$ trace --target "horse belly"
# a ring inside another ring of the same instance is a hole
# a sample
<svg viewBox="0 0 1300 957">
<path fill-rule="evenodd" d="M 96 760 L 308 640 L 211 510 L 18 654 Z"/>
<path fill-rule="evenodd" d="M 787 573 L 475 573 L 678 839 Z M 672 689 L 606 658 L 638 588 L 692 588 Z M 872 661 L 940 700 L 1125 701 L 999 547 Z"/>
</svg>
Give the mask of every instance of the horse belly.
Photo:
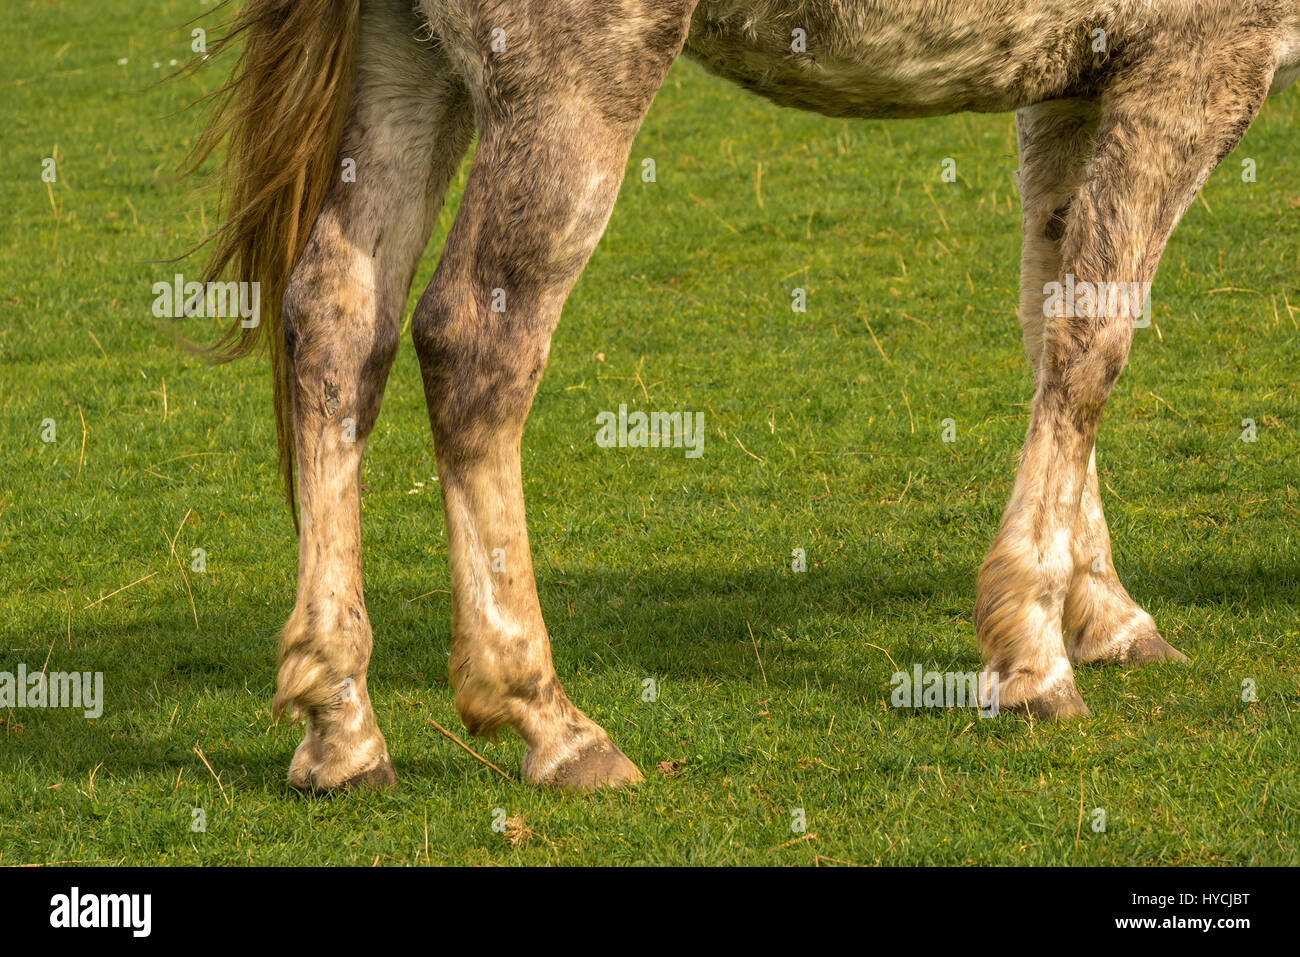
<svg viewBox="0 0 1300 957">
<path fill-rule="evenodd" d="M 1099 8 L 1113 8 L 1102 0 L 970 0 L 963 4 L 937 4 L 921 0 L 864 0 L 853 4 L 832 0 L 700 0 L 684 52 L 707 69 L 777 103 L 836 116 L 881 117 L 919 117 L 964 111 L 1002 112 L 1051 98 L 1086 93 L 1099 56 L 1094 25 L 1104 21 Z"/>
<path fill-rule="evenodd" d="M 1284 26 L 1282 41 L 1278 53 L 1278 64 L 1269 95 L 1276 95 L 1292 85 L 1300 76 L 1300 11 Z"/>
</svg>

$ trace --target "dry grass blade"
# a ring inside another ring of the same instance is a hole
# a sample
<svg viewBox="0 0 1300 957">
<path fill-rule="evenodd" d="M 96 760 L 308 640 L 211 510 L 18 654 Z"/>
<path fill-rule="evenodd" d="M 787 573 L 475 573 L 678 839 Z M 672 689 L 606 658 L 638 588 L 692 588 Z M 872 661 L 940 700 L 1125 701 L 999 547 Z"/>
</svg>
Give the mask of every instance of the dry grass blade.
<svg viewBox="0 0 1300 957">
<path fill-rule="evenodd" d="M 507 774 L 494 764 L 481 756 L 468 746 L 455 735 L 443 727 L 433 719 L 428 719 L 429 724 L 480 762 L 493 770 L 507 780 L 512 780 Z"/>
</svg>

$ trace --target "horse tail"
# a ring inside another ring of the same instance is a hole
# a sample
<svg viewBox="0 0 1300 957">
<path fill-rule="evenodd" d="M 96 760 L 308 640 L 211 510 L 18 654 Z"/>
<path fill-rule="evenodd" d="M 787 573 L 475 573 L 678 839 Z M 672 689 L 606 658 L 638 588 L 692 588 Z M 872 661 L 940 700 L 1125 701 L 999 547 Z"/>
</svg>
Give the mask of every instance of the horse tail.
<svg viewBox="0 0 1300 957">
<path fill-rule="evenodd" d="M 287 500 L 297 527 L 292 406 L 292 370 L 280 314 L 286 287 L 324 200 L 343 132 L 355 68 L 360 0 L 246 0 L 228 31 L 212 48 L 213 55 L 242 38 L 242 49 L 228 83 L 213 93 L 215 108 L 192 156 L 192 170 L 224 143 L 226 152 L 219 173 L 225 218 L 209 239 L 215 244 L 204 271 L 205 283 L 229 274 L 258 286 L 260 315 L 254 325 L 234 321 L 219 341 L 205 350 L 211 360 L 222 362 L 250 354 L 263 341 L 268 351 L 273 375 L 273 400 L 280 468 Z"/>
</svg>

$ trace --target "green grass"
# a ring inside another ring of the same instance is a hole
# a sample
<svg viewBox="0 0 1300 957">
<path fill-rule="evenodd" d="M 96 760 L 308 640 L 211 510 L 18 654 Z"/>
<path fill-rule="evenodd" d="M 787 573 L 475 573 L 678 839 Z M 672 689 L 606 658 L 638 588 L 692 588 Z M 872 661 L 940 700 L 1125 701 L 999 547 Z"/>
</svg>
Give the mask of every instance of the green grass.
<svg viewBox="0 0 1300 957">
<path fill-rule="evenodd" d="M 1031 390 L 1016 319 L 1019 215 L 1013 118 L 968 115 L 924 122 L 844 122 L 777 109 L 678 62 L 637 139 L 610 230 L 569 301 L 525 437 L 525 481 L 539 589 L 564 687 L 649 774 L 639 790 L 577 798 L 536 791 L 516 781 L 523 746 L 514 737 L 473 745 L 512 776 L 507 782 L 434 732 L 428 718 L 460 731 L 445 673 L 450 630 L 445 536 L 416 358 L 405 336 L 364 468 L 367 601 L 376 634 L 370 688 L 402 781 L 397 792 L 299 800 L 283 784 L 297 729 L 270 723 L 275 640 L 293 599 L 296 549 L 276 481 L 266 368 L 254 362 L 211 369 L 179 351 L 150 312 L 153 284 L 214 219 L 214 201 L 171 177 L 201 125 L 197 113 L 171 115 L 220 75 L 148 88 L 189 46 L 177 25 L 202 5 L 23 1 L 0 42 L 4 246 L 0 269 L 0 668 L 103 671 L 108 701 L 100 720 L 56 710 L 0 710 L 0 864 L 98 860 L 137 864 L 468 863 L 857 863 L 1297 863 L 1300 616 L 1297 467 L 1300 462 L 1299 91 L 1272 100 L 1242 145 L 1215 174 L 1170 244 L 1154 289 L 1154 327 L 1141 331 L 1106 415 L 1098 458 L 1120 574 L 1191 665 L 1138 671 L 1082 670 L 1077 680 L 1095 717 L 1065 727 L 954 711 L 903 712 L 888 707 L 893 666 L 968 671 L 981 666 L 970 620 L 976 572 L 1008 497 Z M 619 407 L 705 411 L 705 454 L 596 448 L 595 415 Z M 515 847 L 492 828 L 495 808 L 522 817 L 534 836 Z M 456 187 L 412 290 L 423 290 L 455 211 Z M 788 845 L 792 808 L 805 808 L 810 839 Z M 41 158 L 58 156 L 58 182 L 41 182 Z M 207 573 L 187 572 L 192 548 L 207 550 Z M 808 290 L 808 312 L 789 309 L 794 286 Z M 807 550 L 808 572 L 789 571 L 794 547 Z M 643 679 L 659 681 L 659 701 L 641 702 Z M 640 181 L 643 158 L 656 159 L 658 183 Z M 1256 159 L 1258 182 L 1242 182 L 1241 158 Z M 1239 441 L 1243 418 L 1257 422 L 1257 442 Z M 956 420 L 957 442 L 940 441 L 942 419 Z M 206 833 L 190 831 L 193 808 L 207 812 Z M 956 159 L 958 182 L 939 179 L 946 157 Z M 1090 830 L 1093 808 L 1106 810 L 1105 833 Z M 41 442 L 43 419 L 56 420 L 57 441 Z M 1241 701 L 1243 680 L 1256 683 L 1258 702 Z"/>
</svg>

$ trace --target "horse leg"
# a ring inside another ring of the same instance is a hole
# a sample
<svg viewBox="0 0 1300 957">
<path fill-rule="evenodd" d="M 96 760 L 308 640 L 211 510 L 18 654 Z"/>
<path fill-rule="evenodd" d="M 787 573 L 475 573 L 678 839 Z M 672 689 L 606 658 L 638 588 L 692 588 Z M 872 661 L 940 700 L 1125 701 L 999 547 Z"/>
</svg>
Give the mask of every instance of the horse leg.
<svg viewBox="0 0 1300 957">
<path fill-rule="evenodd" d="M 979 578 L 975 623 L 989 673 L 997 676 L 998 704 L 1048 718 L 1088 713 L 1075 684 L 1064 640 L 1065 604 L 1076 571 L 1074 538 L 1102 408 L 1125 363 L 1141 302 L 1121 300 L 1115 308 L 1088 310 L 1094 314 L 1048 316 L 1044 324 L 1030 421 L 1012 497 Z M 1169 235 L 1213 168 L 1241 139 L 1269 88 L 1275 63 L 1274 42 L 1251 23 L 1224 23 L 1213 45 L 1196 42 L 1199 30 L 1180 22 L 1152 34 L 1149 47 L 1113 79 L 1103 98 L 1093 148 L 1064 218 L 1060 245 L 1061 275 L 1080 283 L 1149 283 Z"/>
<path fill-rule="evenodd" d="M 451 178 L 463 157 L 473 128 L 469 97 L 437 49 L 414 39 L 423 24 L 400 4 L 365 4 L 360 24 L 357 75 L 334 182 L 288 285 L 284 303 L 285 335 L 293 370 L 293 418 L 301 524 L 297 602 L 282 635 L 275 710 L 305 720 L 305 735 L 293 758 L 288 779 L 295 788 L 327 791 L 351 784 L 392 785 L 396 776 L 369 700 L 365 677 L 373 638 L 362 595 L 359 480 L 361 455 L 378 413 L 384 385 L 399 339 L 401 318 L 411 282 Z M 355 181 L 343 175 L 346 159 L 355 161 Z"/>
<path fill-rule="evenodd" d="M 1067 100 L 1040 104 L 1017 111 L 1023 220 L 1020 316 L 1026 350 L 1038 384 L 1048 286 L 1062 275 L 1061 242 L 1072 199 L 1084 181 L 1086 164 L 1093 145 L 1099 107 L 1095 100 Z M 1064 604 L 1064 631 L 1067 655 L 1073 663 L 1115 662 L 1143 663 L 1186 659 L 1161 638 L 1152 617 L 1129 596 L 1115 571 L 1108 529 L 1102 508 L 1094 451 L 1089 458 L 1080 504 L 1071 538 L 1075 566 Z"/>
<path fill-rule="evenodd" d="M 629 0 L 612 12 L 607 0 L 591 0 L 591 12 L 580 3 L 567 13 L 497 9 L 479 24 L 444 31 L 462 38 L 451 54 L 467 64 L 480 134 L 471 173 L 437 273 L 418 304 L 411 326 L 424 381 L 446 518 L 452 590 L 453 636 L 449 667 L 458 710 L 469 732 L 489 736 L 504 725 L 516 731 L 526 744 L 522 775 L 532 783 L 579 790 L 640 780 L 640 774 L 601 728 L 568 700 L 556 677 L 536 591 L 526 529 L 520 462 L 520 438 L 564 301 L 609 219 L 636 129 L 686 35 L 689 3 Z M 506 42 L 506 53 L 491 50 L 492 30 Z"/>
</svg>

